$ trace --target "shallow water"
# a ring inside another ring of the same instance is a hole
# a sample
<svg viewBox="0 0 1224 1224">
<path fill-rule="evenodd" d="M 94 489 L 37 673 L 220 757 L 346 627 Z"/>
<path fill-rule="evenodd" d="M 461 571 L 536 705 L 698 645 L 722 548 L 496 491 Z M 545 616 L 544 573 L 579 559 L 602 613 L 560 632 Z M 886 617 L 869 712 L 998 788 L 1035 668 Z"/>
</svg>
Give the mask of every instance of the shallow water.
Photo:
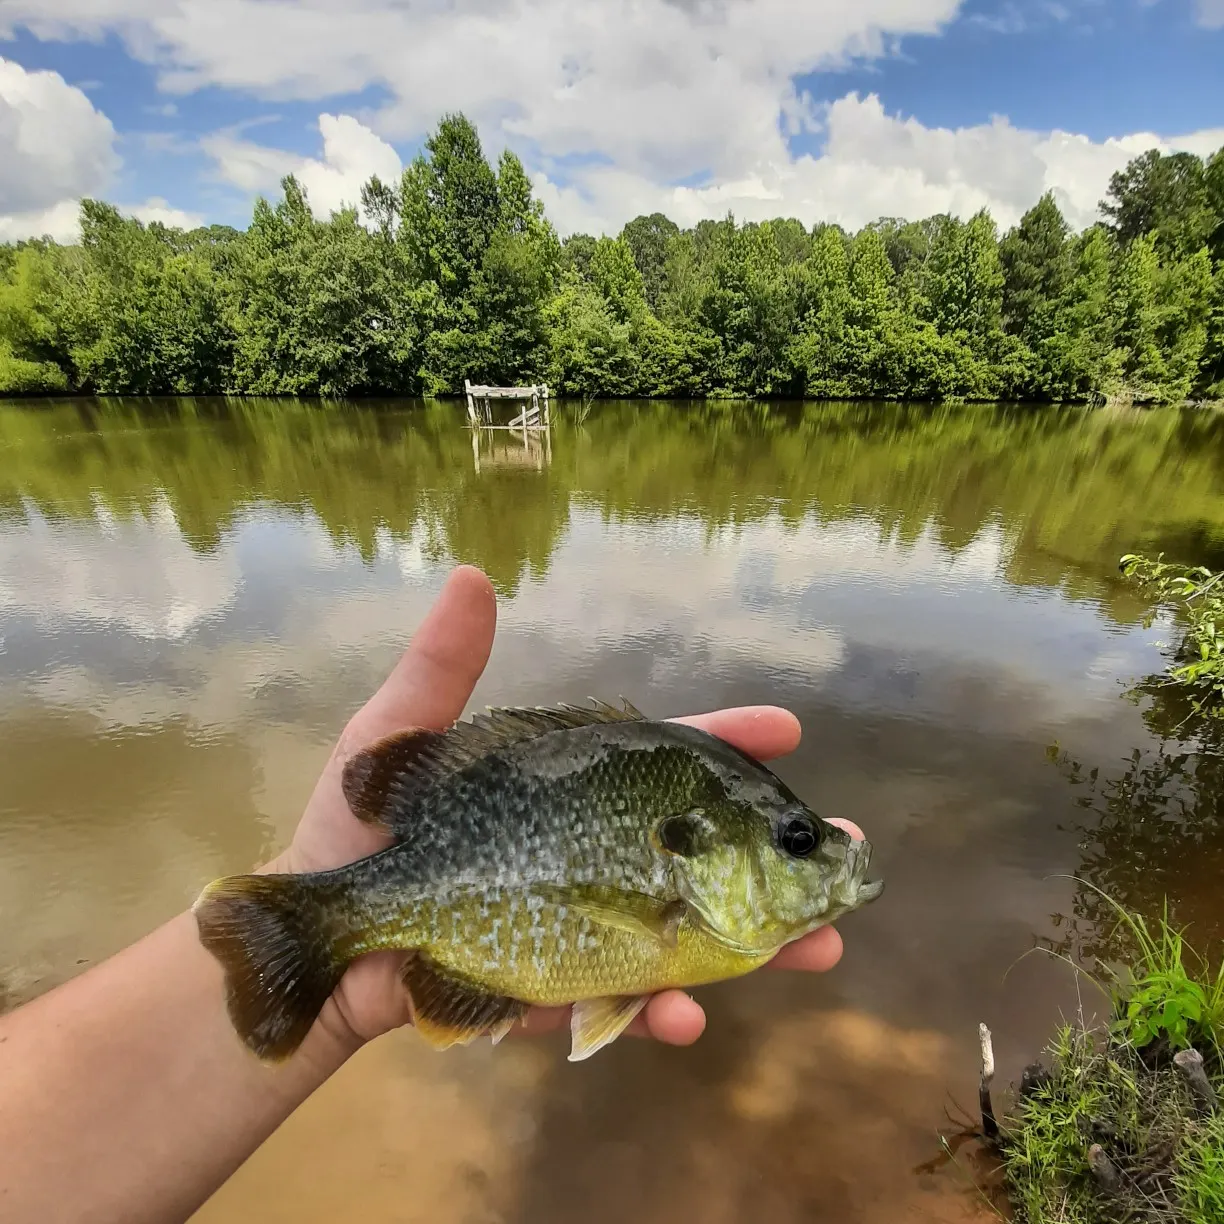
<svg viewBox="0 0 1224 1224">
<path fill-rule="evenodd" d="M 698 992 L 711 1019 L 704 1039 L 688 1051 L 623 1040 L 585 1064 L 567 1064 L 562 1038 L 433 1053 L 405 1031 L 373 1043 L 288 1123 L 199 1215 L 199 1221 L 429 1221 L 433 1224 L 661 1221 L 883 1221 L 971 1219 L 980 1209 L 958 1173 L 917 1168 L 936 1156 L 946 1108 L 975 1101 L 977 1021 L 994 1029 L 1002 1083 L 1015 1077 L 1078 997 L 1071 972 L 1046 956 L 1019 957 L 1085 907 L 1067 873 L 1095 874 L 1137 905 L 1156 905 L 1153 878 L 1172 888 L 1179 912 L 1215 938 L 1224 927 L 1217 882 L 1224 837 L 1199 829 L 1192 856 L 1119 832 L 1094 840 L 1100 804 L 1084 806 L 1050 745 L 1114 777 L 1136 747 L 1147 761 L 1157 741 L 1125 687 L 1159 668 L 1168 626 L 1142 627 L 1142 606 L 1116 575 L 1117 557 L 1137 548 L 1216 563 L 1224 559 L 1224 419 L 1203 413 L 870 406 L 597 405 L 586 419 L 564 404 L 547 445 L 501 434 L 473 442 L 455 405 L 335 407 L 184 400 L 0 406 L 0 997 L 15 1004 L 73 975 L 187 905 L 211 877 L 248 868 L 284 845 L 339 727 L 388 670 L 456 560 L 484 566 L 500 591 L 499 639 L 470 707 L 625 695 L 653 716 L 761 700 L 789 705 L 803 721 L 804 743 L 777 771 L 823 814 L 850 817 L 868 830 L 887 889 L 879 903 L 844 920 L 845 960 L 824 978 L 768 973 Z"/>
</svg>

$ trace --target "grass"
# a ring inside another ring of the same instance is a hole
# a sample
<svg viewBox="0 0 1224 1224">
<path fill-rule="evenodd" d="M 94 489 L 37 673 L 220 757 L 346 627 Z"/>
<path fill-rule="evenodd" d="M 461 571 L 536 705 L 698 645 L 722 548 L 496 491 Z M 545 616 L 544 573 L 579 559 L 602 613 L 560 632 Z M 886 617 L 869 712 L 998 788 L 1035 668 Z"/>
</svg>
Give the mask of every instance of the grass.
<svg viewBox="0 0 1224 1224">
<path fill-rule="evenodd" d="M 1062 1025 L 1047 1050 L 1049 1077 L 1017 1100 L 999 1141 L 1004 1177 L 1016 1220 L 1029 1224 L 1099 1224 L 1107 1220 L 1150 1224 L 1224 1224 L 1224 1113 L 1203 1113 L 1173 1058 L 1178 1051 L 1194 1047 L 1202 1055 L 1209 1080 L 1224 1098 L 1224 970 L 1211 971 L 1164 918 L 1153 925 L 1106 899 L 1117 910 L 1136 950 L 1130 970 L 1110 970 L 1111 1022 L 1090 1030 L 1082 1022 Z M 1099 1144 L 1117 1174 L 1117 1185 L 1105 1186 L 1089 1164 L 1089 1148 Z"/>
<path fill-rule="evenodd" d="M 1187 1137 L 1178 1158 L 1175 1179 L 1176 1190 L 1182 1204 L 1186 1219 L 1207 1222 L 1224 1220 L 1224 1117 L 1217 1113 Z"/>
</svg>

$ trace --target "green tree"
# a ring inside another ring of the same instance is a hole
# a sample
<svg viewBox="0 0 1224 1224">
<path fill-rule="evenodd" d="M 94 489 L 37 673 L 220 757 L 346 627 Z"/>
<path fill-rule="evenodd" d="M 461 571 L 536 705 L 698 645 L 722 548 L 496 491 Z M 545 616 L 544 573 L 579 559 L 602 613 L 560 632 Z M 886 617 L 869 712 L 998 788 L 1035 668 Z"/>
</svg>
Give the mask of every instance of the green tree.
<svg viewBox="0 0 1224 1224">
<path fill-rule="evenodd" d="M 515 154 L 504 153 L 496 175 L 485 157 L 475 128 L 464 116 L 446 116 L 426 143 L 426 152 L 405 170 L 400 187 L 399 229 L 417 329 L 423 337 L 420 379 L 430 393 L 458 392 L 467 377 L 477 381 L 503 381 L 537 377 L 547 359 L 545 312 L 561 255 L 555 234 L 532 195 L 525 172 Z"/>
<path fill-rule="evenodd" d="M 660 212 L 647 215 L 640 215 L 625 225 L 619 236 L 628 244 L 641 278 L 645 298 L 652 309 L 659 310 L 666 285 L 666 264 L 669 245 L 679 232 L 679 227 Z"/>
<path fill-rule="evenodd" d="M 402 358 L 403 334 L 393 325 L 398 316 L 391 300 L 378 238 L 359 224 L 356 209 L 345 209 L 324 222 L 314 219 L 303 188 L 292 175 L 283 179 L 284 198 L 274 207 L 260 199 L 231 279 L 229 318 L 235 334 L 234 379 L 235 389 L 254 394 L 318 394 L 332 396 L 392 387 L 396 383 L 396 358 Z"/>
<path fill-rule="evenodd" d="M 81 204 L 82 293 L 70 325 L 76 337 L 72 353 L 78 386 L 105 393 L 212 393 L 225 388 L 230 364 L 231 335 L 225 324 L 221 287 L 206 250 L 190 248 L 181 233 L 154 222 L 147 226 L 134 219 L 122 217 L 113 206 L 87 199 Z"/>
<path fill-rule="evenodd" d="M 577 233 L 567 237 L 562 244 L 559 269 L 562 273 L 573 271 L 583 278 L 587 275 L 597 240 L 591 234 Z"/>
<path fill-rule="evenodd" d="M 1115 345 L 1114 358 L 1119 381 L 1114 393 L 1139 401 L 1171 401 L 1185 398 L 1198 380 L 1199 365 L 1207 346 L 1206 326 L 1211 307 L 1212 279 L 1210 260 L 1204 247 L 1192 257 L 1162 268 L 1157 252 L 1157 235 L 1153 232 L 1135 240 L 1121 258 L 1114 287 Z"/>
<path fill-rule="evenodd" d="M 239 392 L 268 394 L 453 393 L 468 379 L 498 383 L 549 380 L 583 394 L 979 398 L 1004 396 L 1095 401 L 1111 397 L 1156 402 L 1224 394 L 1224 149 L 1208 159 L 1147 152 L 1114 176 L 1102 208 L 1108 222 L 1073 236 L 1049 192 L 1001 239 L 985 210 L 972 217 L 880 218 L 852 238 L 837 226 L 785 218 L 740 225 L 730 216 L 681 229 L 660 213 L 637 216 L 615 238 L 576 234 L 559 243 L 518 157 L 507 151 L 491 166 L 474 125 L 462 115 L 446 115 L 395 184 L 373 178 L 361 188 L 361 206 L 316 219 L 297 180 L 286 178 L 280 202 L 258 201 L 247 231 L 211 225 L 186 232 L 124 218 L 109 204 L 85 202 L 81 243 L 0 245 L 0 390 L 17 391 Z"/>
<path fill-rule="evenodd" d="M 730 220 L 722 223 L 708 249 L 708 275 L 703 279 L 698 318 L 704 331 L 719 342 L 721 350 L 718 368 L 714 376 L 716 388 L 737 395 L 789 394 L 797 390 L 802 376 L 792 363 L 791 341 L 799 321 L 799 284 L 794 265 L 786 266 L 771 222 L 738 227 Z"/>
<path fill-rule="evenodd" d="M 851 392 L 845 368 L 846 323 L 851 303 L 849 264 L 844 235 L 835 227 L 825 226 L 813 235 L 811 253 L 804 268 L 804 280 L 799 292 L 804 310 L 803 322 L 792 345 L 791 360 L 802 373 L 804 393 L 814 396 L 834 398 L 848 396 Z"/>
<path fill-rule="evenodd" d="M 920 286 L 924 299 L 924 316 L 942 334 L 962 339 L 977 355 L 986 355 L 1001 330 L 1004 280 L 1000 259 L 995 225 L 988 212 L 981 210 L 965 224 L 951 217 L 944 217 L 933 239 Z"/>
<path fill-rule="evenodd" d="M 617 316 L 608 300 L 596 287 L 572 270 L 564 274 L 560 291 L 549 305 L 547 319 L 550 342 L 548 379 L 561 395 L 627 395 L 636 388 L 638 364 L 628 321 Z"/>
<path fill-rule="evenodd" d="M 1127 245 L 1147 235 L 1153 235 L 1158 253 L 1179 259 L 1190 256 L 1208 241 L 1223 217 L 1215 209 L 1202 158 L 1186 152 L 1163 154 L 1153 149 L 1131 160 L 1124 170 L 1115 172 L 1100 208 L 1121 244 Z"/>
<path fill-rule="evenodd" d="M 71 338 L 66 319 L 66 308 L 80 292 L 71 282 L 70 272 L 78 262 L 63 248 L 43 240 L 6 248 L 0 287 L 0 394 L 28 394 L 69 390 L 74 370 L 70 354 Z"/>
<path fill-rule="evenodd" d="M 882 237 L 875 230 L 865 230 L 855 237 L 850 262 L 850 290 L 846 313 L 842 358 L 848 392 L 855 396 L 879 395 L 892 397 L 905 394 L 909 384 L 906 368 L 906 351 L 910 330 L 897 302 L 894 286 L 896 277 Z"/>
<path fill-rule="evenodd" d="M 1033 346 L 1050 335 L 1054 316 L 1072 278 L 1070 228 L 1054 200 L 1053 192 L 1046 192 L 999 244 L 999 254 L 1004 280 L 1002 313 L 1005 329 Z"/>
<path fill-rule="evenodd" d="M 1029 392 L 1054 400 L 1095 398 L 1116 381 L 1116 360 L 1114 354 L 1114 320 L 1111 309 L 1111 242 L 1104 228 L 1098 224 L 1066 244 L 1068 277 L 1061 292 L 1048 309 L 1044 305 L 1032 315 L 1026 335 L 1035 355 L 1035 366 Z"/>
</svg>

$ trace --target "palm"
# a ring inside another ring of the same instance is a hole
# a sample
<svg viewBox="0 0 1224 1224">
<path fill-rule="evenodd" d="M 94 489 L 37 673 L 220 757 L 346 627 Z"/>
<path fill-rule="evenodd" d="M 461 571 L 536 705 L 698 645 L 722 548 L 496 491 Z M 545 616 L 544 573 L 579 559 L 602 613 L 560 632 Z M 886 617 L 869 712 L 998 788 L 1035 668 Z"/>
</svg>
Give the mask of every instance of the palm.
<svg viewBox="0 0 1224 1224">
<path fill-rule="evenodd" d="M 289 848 L 266 870 L 297 872 L 336 868 L 387 846 L 387 835 L 356 820 L 342 795 L 340 780 L 344 762 L 357 750 L 388 733 L 410 726 L 444 728 L 460 717 L 492 649 L 496 618 L 495 596 L 487 579 L 479 570 L 463 566 L 454 572 L 390 677 L 345 728 L 315 788 Z M 369 1039 L 410 1020 L 406 994 L 399 980 L 402 953 L 375 953 L 360 959 L 347 971 L 333 1000 L 340 1017 L 358 1038 Z M 700 725 L 763 761 L 787 753 L 797 745 L 800 728 L 788 712 L 769 706 L 720 711 L 682 720 Z M 688 1044 L 699 1036 L 705 1024 L 700 1006 L 680 991 L 667 991 L 655 997 L 630 1029 L 676 1044 Z M 824 928 L 783 950 L 772 964 L 785 968 L 821 970 L 831 968 L 841 956 L 841 940 L 831 928 Z M 566 1009 L 536 1009 L 523 1026 L 534 1032 L 566 1022 Z M 863 834 L 848 822 L 839 822 L 857 837 Z"/>
</svg>

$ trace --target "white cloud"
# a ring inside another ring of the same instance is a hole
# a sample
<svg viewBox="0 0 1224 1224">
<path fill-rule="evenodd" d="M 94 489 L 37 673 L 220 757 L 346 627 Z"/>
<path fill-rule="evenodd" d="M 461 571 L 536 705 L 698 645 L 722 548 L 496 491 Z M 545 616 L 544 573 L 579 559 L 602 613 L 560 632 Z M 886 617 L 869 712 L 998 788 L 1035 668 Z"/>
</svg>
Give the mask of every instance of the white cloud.
<svg viewBox="0 0 1224 1224">
<path fill-rule="evenodd" d="M 630 216 L 659 209 L 683 225 L 732 212 L 744 221 L 795 215 L 804 221 L 835 220 L 853 229 L 882 215 L 918 217 L 945 211 L 965 217 L 986 206 L 1003 228 L 1011 224 L 1047 190 L 1052 189 L 1068 220 L 1079 229 L 1093 222 L 1111 174 L 1147 148 L 1185 149 L 1202 155 L 1224 145 L 1224 127 L 1168 137 L 1146 132 L 1095 143 L 1085 136 L 1059 131 L 1045 133 L 1017 128 L 1004 118 L 958 129 L 930 128 L 917 121 L 887 114 L 877 96 L 851 93 L 825 107 L 822 118 L 827 141 L 822 156 L 789 156 L 755 164 L 736 177 L 701 186 L 668 187 L 617 168 L 598 166 L 577 173 L 562 187 L 542 173 L 535 174 L 536 187 L 555 221 L 565 231 L 580 229 L 614 231 Z"/>
<path fill-rule="evenodd" d="M 163 197 L 151 197 L 140 205 L 120 205 L 120 211 L 146 223 L 159 222 L 166 226 L 192 230 L 205 222 L 201 214 L 173 207 Z"/>
<path fill-rule="evenodd" d="M 486 0 L 462 6 L 449 1 L 347 0 L 5 0 L 0 32 L 22 25 L 45 37 L 82 37 L 117 32 L 135 56 L 156 66 L 163 90 L 172 93 L 217 86 L 264 99 L 314 100 L 367 89 L 386 100 L 357 114 L 320 116 L 323 152 L 314 159 L 254 142 L 231 130 L 204 141 L 223 179 L 247 191 L 273 192 L 285 172 L 300 176 L 319 215 L 357 199 L 361 182 L 372 173 L 393 178 L 400 162 L 388 140 L 418 141 L 446 111 L 462 110 L 477 122 L 490 155 L 510 144 L 521 154 L 560 230 L 616 231 L 630 216 L 657 208 L 685 223 L 731 211 L 745 220 L 783 214 L 856 226 L 881 214 L 917 216 L 945 210 L 964 216 L 986 205 L 1004 227 L 1051 187 L 1075 226 L 1090 223 L 1112 172 L 1148 146 L 1208 151 L 1224 141 L 1223 133 L 1125 134 L 1101 142 L 1073 132 L 1020 130 L 1003 117 L 958 129 L 928 128 L 917 119 L 887 114 L 876 96 L 851 94 L 819 107 L 795 88 L 797 76 L 853 60 L 886 57 L 902 37 L 938 33 L 958 15 L 962 0 L 808 0 L 616 0 L 584 5 L 562 0 Z M 827 142 L 820 156 L 794 155 L 787 137 L 819 128 Z M 1196 0 L 1201 24 L 1224 23 L 1224 0 Z M 1067 16 L 1057 4 L 1047 4 L 1051 20 Z"/>
<path fill-rule="evenodd" d="M 78 200 L 63 200 L 47 208 L 22 213 L 0 214 L 0 242 L 11 242 L 32 237 L 48 237 L 61 242 L 74 242 L 79 236 Z"/>
<path fill-rule="evenodd" d="M 59 74 L 48 71 L 29 71 L 13 61 L 0 58 L 0 236 L 19 237 L 46 232 L 62 237 L 69 228 L 68 216 L 75 213 L 75 200 L 84 194 L 105 189 L 118 165 L 114 145 L 115 133 L 109 119 L 96 109 L 82 90 L 67 83 Z"/>
<path fill-rule="evenodd" d="M 322 159 L 308 158 L 248 141 L 224 132 L 205 138 L 201 146 L 214 160 L 222 178 L 247 192 L 275 192 L 282 177 L 291 173 L 302 183 L 315 216 L 324 217 L 346 205 L 359 205 L 361 186 L 374 174 L 388 182 L 396 182 L 402 168 L 398 153 L 368 127 L 350 115 L 321 114 L 318 121 L 323 143 Z"/>
<path fill-rule="evenodd" d="M 1211 29 L 1216 29 L 1224 27 L 1224 0 L 1196 0 L 1196 13 L 1199 26 Z"/>
<path fill-rule="evenodd" d="M 562 0 L 489 0 L 461 6 L 441 0 L 409 5 L 389 0 L 164 0 L 5 0 L 6 27 L 27 26 L 41 36 L 90 36 L 117 30 L 133 54 L 157 65 L 164 89 L 183 93 L 209 84 L 272 99 L 315 99 L 373 87 L 387 92 L 388 102 L 368 122 L 387 139 L 416 138 L 433 126 L 443 111 L 462 109 L 480 124 L 493 150 L 510 141 L 531 147 L 541 160 L 595 153 L 658 183 L 702 173 L 734 178 L 760 158 L 783 160 L 785 147 L 778 116 L 801 109 L 792 77 L 856 57 L 880 55 L 899 35 L 935 33 L 956 14 L 960 0 L 812 0 L 800 6 L 789 0 L 612 0 L 584 5 Z"/>
</svg>

